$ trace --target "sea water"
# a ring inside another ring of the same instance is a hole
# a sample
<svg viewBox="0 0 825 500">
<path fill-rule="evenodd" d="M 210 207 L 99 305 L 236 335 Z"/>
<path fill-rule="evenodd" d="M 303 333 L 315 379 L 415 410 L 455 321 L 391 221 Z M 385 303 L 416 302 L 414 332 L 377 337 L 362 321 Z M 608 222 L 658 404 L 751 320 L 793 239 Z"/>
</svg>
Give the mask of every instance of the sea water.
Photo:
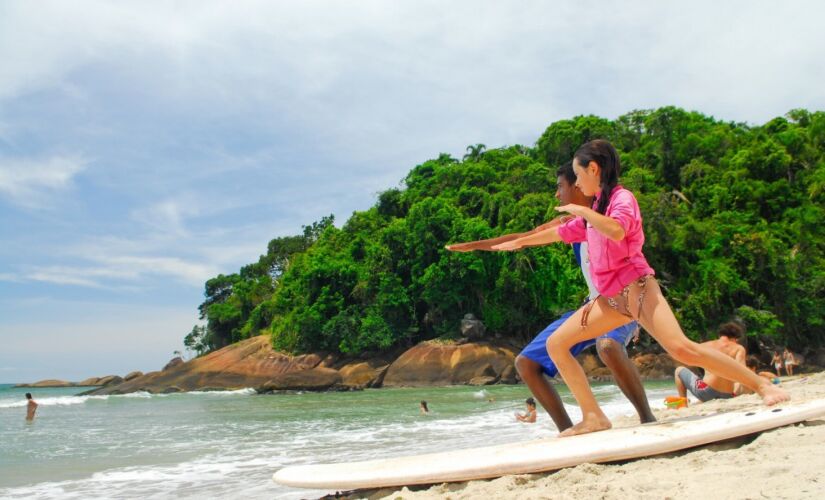
<svg viewBox="0 0 825 500">
<path fill-rule="evenodd" d="M 509 386 L 376 389 L 346 392 L 258 395 L 251 389 L 226 392 L 195 392 L 163 395 L 143 393 L 106 396 L 78 396 L 79 388 L 17 388 L 0 384 L 0 498 L 314 498 L 331 492 L 291 489 L 273 483 L 273 472 L 288 465 L 353 461 L 434 452 L 532 440 L 557 434 L 551 420 L 539 409 L 539 421 L 533 425 L 516 422 L 513 412 L 523 411 L 528 389 L 522 385 Z M 635 415 L 634 409 L 614 384 L 596 384 L 593 390 L 608 416 Z M 649 382 L 645 385 L 652 408 L 660 405 L 665 396 L 674 392 L 671 382 Z M 39 406 L 34 422 L 25 422 L 26 407 L 25 392 L 31 392 Z M 574 422 L 580 414 L 565 386 L 558 388 Z M 426 400 L 432 412 L 425 416 L 419 413 L 419 401 Z"/>
</svg>

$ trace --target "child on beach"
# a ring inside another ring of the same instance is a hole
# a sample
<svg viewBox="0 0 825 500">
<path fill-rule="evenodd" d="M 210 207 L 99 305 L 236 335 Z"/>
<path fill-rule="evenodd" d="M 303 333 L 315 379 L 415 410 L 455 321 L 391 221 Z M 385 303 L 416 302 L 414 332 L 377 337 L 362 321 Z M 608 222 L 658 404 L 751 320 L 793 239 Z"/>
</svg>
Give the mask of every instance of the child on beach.
<svg viewBox="0 0 825 500">
<path fill-rule="evenodd" d="M 596 140 L 584 144 L 574 155 L 573 164 L 577 179 L 576 184 L 586 196 L 595 196 L 594 209 L 571 204 L 557 207 L 557 211 L 570 213 L 575 218 L 563 224 L 495 246 L 495 250 L 516 250 L 527 246 L 562 241 L 569 243 L 587 241 L 591 265 L 591 276 L 600 295 L 583 306 L 565 321 L 547 341 L 548 352 L 581 408 L 583 420 L 560 434 L 566 436 L 587 433 L 611 428 L 611 423 L 596 401 L 582 368 L 569 351 L 573 344 L 596 337 L 635 319 L 656 339 L 675 360 L 689 366 L 700 366 L 724 378 L 738 382 L 759 393 L 765 404 L 772 405 L 790 399 L 787 393 L 724 354 L 689 340 L 684 334 L 660 289 L 653 271 L 642 253 L 644 238 L 641 213 L 634 195 L 618 184 L 620 165 L 618 153 L 608 141 Z"/>
<path fill-rule="evenodd" d="M 526 405 L 526 412 L 523 414 L 516 412 L 515 416 L 518 421 L 526 423 L 535 423 L 537 418 L 536 405 L 535 399 L 531 397 L 526 399 L 525 403 Z"/>
<path fill-rule="evenodd" d="M 783 361 L 781 356 L 779 352 L 775 351 L 772 359 L 772 363 L 776 371 L 776 377 L 781 376 L 781 370 L 783 366 Z"/>
</svg>

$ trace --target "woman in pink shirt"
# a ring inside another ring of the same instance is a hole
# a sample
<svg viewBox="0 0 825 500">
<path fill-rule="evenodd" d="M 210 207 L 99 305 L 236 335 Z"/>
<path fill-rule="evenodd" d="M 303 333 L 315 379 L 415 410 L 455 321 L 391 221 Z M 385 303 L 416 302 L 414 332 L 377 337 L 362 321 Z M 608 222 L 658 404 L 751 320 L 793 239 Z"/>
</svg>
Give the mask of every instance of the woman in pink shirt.
<svg viewBox="0 0 825 500">
<path fill-rule="evenodd" d="M 582 145 L 574 156 L 573 164 L 577 179 L 576 184 L 586 196 L 595 196 L 594 208 L 572 205 L 559 206 L 555 210 L 569 213 L 575 217 L 561 225 L 495 246 L 495 250 L 515 250 L 531 245 L 563 241 L 567 243 L 587 241 L 591 274 L 600 296 L 589 302 L 573 314 L 547 341 L 548 352 L 581 408 L 583 420 L 560 434 L 565 436 L 609 429 L 612 425 L 595 400 L 584 372 L 569 350 L 576 343 L 596 337 L 635 319 L 678 361 L 689 366 L 700 366 L 724 378 L 736 381 L 760 394 L 767 406 L 790 399 L 787 393 L 727 356 L 689 340 L 684 334 L 660 289 L 653 271 L 642 253 L 644 238 L 641 213 L 634 195 L 618 184 L 620 165 L 618 154 L 609 141 L 595 140 Z"/>
</svg>

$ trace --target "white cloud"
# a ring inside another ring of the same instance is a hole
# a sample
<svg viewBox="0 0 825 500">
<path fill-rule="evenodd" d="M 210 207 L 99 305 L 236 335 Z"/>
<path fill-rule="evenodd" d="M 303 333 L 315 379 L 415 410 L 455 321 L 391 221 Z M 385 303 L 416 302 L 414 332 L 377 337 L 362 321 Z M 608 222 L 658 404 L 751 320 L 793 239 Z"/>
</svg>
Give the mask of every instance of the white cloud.
<svg viewBox="0 0 825 500">
<path fill-rule="evenodd" d="M 25 274 L 25 279 L 62 285 L 72 285 L 96 288 L 118 288 L 124 284 L 139 283 L 152 277 L 170 278 L 189 285 L 199 287 L 208 279 L 218 274 L 218 270 L 207 264 L 201 264 L 174 257 L 122 255 L 118 256 L 90 255 L 87 259 L 92 261 L 92 265 L 78 266 L 49 266 L 39 267 Z"/>
<path fill-rule="evenodd" d="M 53 204 L 53 197 L 55 193 L 69 189 L 73 186 L 73 179 L 87 167 L 87 161 L 80 157 L 64 156 L 54 156 L 44 160 L 5 158 L 0 157 L 0 196 L 5 197 L 14 204 L 27 208 L 44 208 Z"/>
</svg>

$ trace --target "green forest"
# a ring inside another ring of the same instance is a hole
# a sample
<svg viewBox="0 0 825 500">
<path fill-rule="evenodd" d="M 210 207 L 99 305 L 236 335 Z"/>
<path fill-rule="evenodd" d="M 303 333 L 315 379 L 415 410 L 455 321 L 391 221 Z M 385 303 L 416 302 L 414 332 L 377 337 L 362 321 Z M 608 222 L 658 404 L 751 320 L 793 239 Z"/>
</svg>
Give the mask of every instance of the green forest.
<svg viewBox="0 0 825 500">
<path fill-rule="evenodd" d="M 759 126 L 724 121 L 670 106 L 654 110 L 634 111 L 613 120 L 588 115 L 551 123 L 532 147 L 517 145 L 492 148 L 473 144 L 461 160 L 443 153 L 412 168 L 398 186 L 381 192 L 371 209 L 355 213 L 339 227 L 331 216 L 305 226 L 302 234 L 272 239 L 263 255 L 234 274 L 216 276 L 205 283 L 205 300 L 198 308 L 206 326 L 195 326 L 185 339 L 186 346 L 200 354 L 252 336 L 270 334 L 275 349 L 296 353 L 322 350 L 349 354 L 394 349 L 432 338 L 457 338 L 460 320 L 469 312 L 485 322 L 489 336 L 497 334 L 518 343 L 527 341 L 562 312 L 577 307 L 587 292 L 569 245 L 559 244 L 516 252 L 451 253 L 443 245 L 528 230 L 555 217 L 555 171 L 586 141 L 601 137 L 612 142 L 622 155 L 621 183 L 636 194 L 642 210 L 646 237 L 645 252 L 686 334 L 699 341 L 713 336 L 719 323 L 740 317 L 751 334 L 798 350 L 825 344 L 825 112 L 793 111 Z"/>
</svg>

